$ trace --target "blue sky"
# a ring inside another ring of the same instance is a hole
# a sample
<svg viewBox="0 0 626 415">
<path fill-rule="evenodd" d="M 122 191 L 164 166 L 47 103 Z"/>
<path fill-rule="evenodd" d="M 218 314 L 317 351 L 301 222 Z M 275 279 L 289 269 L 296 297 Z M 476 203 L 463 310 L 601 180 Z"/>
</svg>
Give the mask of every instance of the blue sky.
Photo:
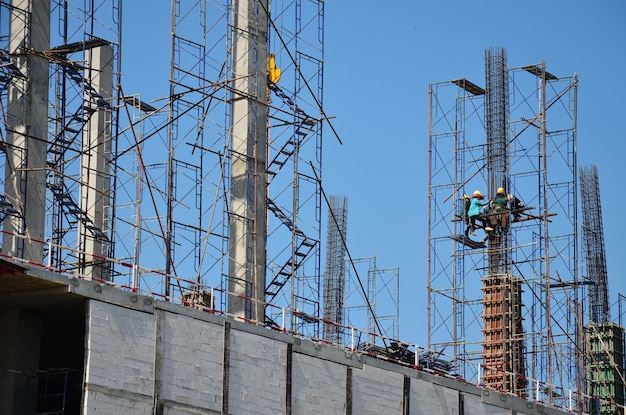
<svg viewBox="0 0 626 415">
<path fill-rule="evenodd" d="M 626 199 L 621 188 L 622 167 L 626 152 L 626 132 L 620 125 L 626 114 L 622 83 L 626 66 L 626 3 L 616 0 L 600 2 L 555 0 L 539 2 L 468 1 L 399 1 L 388 3 L 370 0 L 355 1 L 325 1 L 325 46 L 324 109 L 344 144 L 340 144 L 326 128 L 323 167 L 324 190 L 327 195 L 344 194 L 349 200 L 348 223 L 348 246 L 353 259 L 376 255 L 378 267 L 400 267 L 400 331 L 402 340 L 422 345 L 426 344 L 427 264 L 427 200 L 428 84 L 465 77 L 471 80 L 484 81 L 484 51 L 495 45 L 506 49 L 509 67 L 546 62 L 548 72 L 558 75 L 578 75 L 578 165 L 597 164 L 599 173 L 611 300 L 616 301 L 618 293 L 626 293 L 626 284 L 622 277 L 626 262 L 620 250 L 626 228 L 621 216 Z M 145 10 L 136 2 L 125 2 L 124 67 L 125 93 L 132 93 L 134 77 L 148 66 L 152 76 L 168 80 L 169 4 Z M 142 91 L 149 100 L 166 94 Z M 149 26 L 138 25 L 138 14 L 151 22 Z M 143 69 L 135 68 L 140 58 Z"/>
<path fill-rule="evenodd" d="M 513 2 L 489 1 L 393 2 L 383 6 L 381 2 L 367 0 L 358 2 L 325 2 L 325 112 L 336 117 L 333 123 L 343 142 L 342 146 L 327 135 L 324 162 L 325 191 L 330 194 L 343 193 L 349 198 L 348 244 L 353 257 L 376 255 L 378 267 L 400 267 L 400 331 L 402 340 L 422 344 L 426 343 L 427 263 L 427 200 L 428 84 L 465 77 L 482 83 L 484 79 L 484 51 L 493 46 L 505 47 L 510 68 L 545 61 L 549 72 L 559 76 L 578 74 L 578 163 L 598 165 L 611 300 L 616 302 L 618 293 L 626 293 L 626 283 L 622 277 L 626 264 L 622 251 L 625 227 L 622 216 L 626 199 L 621 189 L 622 168 L 626 154 L 626 133 L 620 125 L 626 114 L 621 84 L 626 66 L 626 3 L 614 0 L 602 2 L 573 1 Z"/>
</svg>

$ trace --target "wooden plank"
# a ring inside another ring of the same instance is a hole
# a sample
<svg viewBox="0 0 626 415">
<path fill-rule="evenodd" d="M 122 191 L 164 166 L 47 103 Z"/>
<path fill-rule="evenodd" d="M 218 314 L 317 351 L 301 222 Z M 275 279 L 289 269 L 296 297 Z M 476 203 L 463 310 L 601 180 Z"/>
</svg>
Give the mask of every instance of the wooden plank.
<svg viewBox="0 0 626 415">
<path fill-rule="evenodd" d="M 537 216 L 533 215 L 528 215 L 525 217 L 521 217 L 518 219 L 511 222 L 516 223 L 535 219 L 544 220 L 544 215 Z M 550 217 L 555 216 L 558 214 L 556 213 L 548 213 L 545 217 Z M 553 222 L 550 220 L 548 220 L 548 222 Z"/>
<path fill-rule="evenodd" d="M 531 210 L 536 208 L 532 207 L 523 207 L 525 208 L 513 209 L 504 208 L 500 211 L 496 212 L 495 210 L 491 212 L 487 213 L 480 213 L 479 216 L 485 218 L 494 216 L 499 215 L 505 213 L 522 213 L 527 210 Z"/>
<path fill-rule="evenodd" d="M 487 247 L 483 241 L 475 241 L 463 235 L 451 235 L 450 238 L 469 247 L 473 249 L 483 248 Z"/>
<path fill-rule="evenodd" d="M 498 212 L 494 211 L 487 213 L 481 213 L 477 216 L 483 218 L 489 218 L 498 215 L 506 213 L 517 214 L 515 213 L 527 214 L 523 211 L 535 209 L 534 207 L 523 207 L 525 208 L 514 209 L 504 208 Z M 453 217 L 452 222 L 459 222 L 463 220 L 463 216 L 458 214 L 454 214 L 454 219 Z M 556 214 L 549 214 L 550 217 Z"/>
</svg>

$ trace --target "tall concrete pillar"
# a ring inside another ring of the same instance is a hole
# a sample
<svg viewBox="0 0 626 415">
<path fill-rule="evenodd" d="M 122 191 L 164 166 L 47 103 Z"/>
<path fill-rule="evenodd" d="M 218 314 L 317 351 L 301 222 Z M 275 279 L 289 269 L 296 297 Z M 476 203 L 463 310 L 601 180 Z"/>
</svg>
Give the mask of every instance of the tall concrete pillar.
<svg viewBox="0 0 626 415">
<path fill-rule="evenodd" d="M 232 75 L 234 79 L 240 78 L 233 83 L 234 90 L 232 108 L 231 189 L 229 251 L 229 289 L 231 293 L 228 303 L 228 313 L 262 322 L 264 318 L 266 236 L 266 168 L 268 100 L 267 83 L 267 35 L 268 17 L 265 12 L 268 0 L 234 0 L 233 5 L 233 30 Z M 242 295 L 253 300 L 243 299 Z"/>
<path fill-rule="evenodd" d="M 78 250 L 81 254 L 80 266 L 82 274 L 87 278 L 110 280 L 106 261 L 102 259 L 108 255 L 108 242 L 104 237 L 108 228 L 109 210 L 111 202 L 110 194 L 111 138 L 111 110 L 101 108 L 90 117 L 83 130 L 83 137 L 81 161 L 80 207 L 94 223 L 99 232 L 95 233 L 86 228 L 84 223 L 80 222 Z M 113 49 L 108 45 L 104 45 L 86 51 L 86 60 L 88 68 L 85 73 L 85 80 L 106 100 L 110 100 L 113 95 Z"/>
<path fill-rule="evenodd" d="M 5 183 L 5 196 L 21 213 L 23 217 L 11 216 L 4 220 L 3 253 L 39 263 L 43 262 L 44 219 L 46 186 L 46 151 L 48 116 L 48 101 L 49 67 L 48 59 L 36 53 L 50 49 L 50 0 L 13 0 L 10 19 L 10 32 L 9 53 L 20 54 L 16 59 L 17 66 L 26 79 L 13 78 L 8 89 L 8 94 Z"/>
</svg>

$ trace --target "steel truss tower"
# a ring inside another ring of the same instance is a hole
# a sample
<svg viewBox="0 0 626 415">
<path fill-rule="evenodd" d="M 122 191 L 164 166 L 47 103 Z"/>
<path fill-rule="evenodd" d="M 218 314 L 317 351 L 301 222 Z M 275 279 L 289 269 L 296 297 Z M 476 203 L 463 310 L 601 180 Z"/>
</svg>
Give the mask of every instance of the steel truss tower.
<svg viewBox="0 0 626 415">
<path fill-rule="evenodd" d="M 606 260 L 598 170 L 595 165 L 580 167 L 580 187 L 582 219 L 582 244 L 585 252 L 586 278 L 589 284 L 588 297 L 589 323 L 585 327 L 586 366 L 588 402 L 588 412 L 592 414 L 624 413 L 625 393 L 624 370 L 624 328 L 610 321 L 610 308 Z"/>
<path fill-rule="evenodd" d="M 556 76 L 548 72 L 544 63 L 508 68 L 504 49 L 491 49 L 486 52 L 486 87 L 464 78 L 429 85 L 429 170 L 428 343 L 430 348 L 455 357 L 459 374 L 466 379 L 477 380 L 486 385 L 557 406 L 566 405 L 571 390 L 581 410 L 584 387 L 582 356 L 582 290 L 578 275 L 576 147 L 577 76 Z M 471 243 L 463 239 L 463 195 L 478 189 L 493 199 L 496 188 L 501 186 L 524 202 L 525 206 L 520 222 L 510 223 L 507 229 L 482 241 L 481 230 Z"/>
<path fill-rule="evenodd" d="M 325 272 L 323 305 L 324 331 L 324 340 L 338 344 L 343 343 L 344 327 L 344 313 L 346 270 L 346 248 L 348 201 L 344 195 L 332 195 L 329 199 L 329 214 L 327 228 L 326 267 Z"/>
<path fill-rule="evenodd" d="M 589 289 L 589 300 L 590 322 L 595 323 L 605 323 L 610 321 L 608 278 L 604 240 L 598 171 L 596 165 L 580 167 L 580 188 L 583 222 L 582 240 L 585 251 L 585 259 L 587 271 L 587 278 L 593 282 Z"/>
<path fill-rule="evenodd" d="M 82 277 L 107 280 L 172 301 L 188 301 L 208 292 L 212 304 L 228 305 L 235 316 L 276 325 L 284 307 L 295 309 L 287 328 L 302 335 L 319 335 L 319 311 L 320 268 L 322 139 L 323 109 L 324 1 L 240 2 L 237 10 L 232 1 L 172 0 L 170 4 L 170 44 L 163 48 L 163 62 L 170 62 L 170 78 L 144 92 L 123 83 L 121 73 L 122 0 L 102 0 L 76 4 L 69 1 L 34 2 L 15 0 L 0 2 L 0 74 L 2 162 L 7 173 L 2 185 L 3 252 Z M 47 92 L 45 125 L 26 124 L 10 114 L 34 114 L 28 106 L 36 87 Z M 147 103 L 140 98 L 163 90 L 166 98 Z M 50 31 L 33 19 L 50 18 Z M 43 63 L 45 76 L 34 76 L 38 66 Z M 45 193 L 45 203 L 27 198 Z M 237 287 L 237 295 L 227 298 L 228 288 Z M 14 99 L 19 88 L 25 98 Z M 33 27 L 46 33 L 30 33 Z M 34 218 L 42 218 L 38 229 Z M 40 214 L 31 206 L 41 206 Z"/>
</svg>

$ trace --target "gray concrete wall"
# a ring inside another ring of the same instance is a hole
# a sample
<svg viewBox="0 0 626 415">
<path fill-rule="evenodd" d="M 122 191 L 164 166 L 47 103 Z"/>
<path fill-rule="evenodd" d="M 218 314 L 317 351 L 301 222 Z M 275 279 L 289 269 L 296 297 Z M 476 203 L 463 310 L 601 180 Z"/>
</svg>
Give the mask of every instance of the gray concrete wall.
<svg viewBox="0 0 626 415">
<path fill-rule="evenodd" d="M 124 413 L 181 415 L 188 414 L 366 414 L 485 415 L 556 414 L 563 413 L 539 405 L 451 379 L 430 374 L 376 359 L 215 316 L 196 310 L 162 302 L 154 302 L 132 294 L 128 306 L 91 299 L 88 304 L 84 407 L 85 413 L 112 414 Z"/>
</svg>

